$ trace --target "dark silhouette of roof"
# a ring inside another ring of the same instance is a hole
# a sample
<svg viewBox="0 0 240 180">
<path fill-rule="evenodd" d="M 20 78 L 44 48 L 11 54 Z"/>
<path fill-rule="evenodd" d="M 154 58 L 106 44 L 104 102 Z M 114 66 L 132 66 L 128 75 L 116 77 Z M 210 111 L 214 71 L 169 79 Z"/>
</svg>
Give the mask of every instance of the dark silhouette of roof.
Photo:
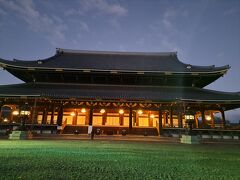
<svg viewBox="0 0 240 180">
<path fill-rule="evenodd" d="M 196 66 L 188 64 L 182 63 L 178 58 L 176 52 L 155 53 L 141 52 L 118 52 L 96 51 L 71 50 L 65 49 L 57 49 L 55 55 L 46 59 L 32 61 L 20 60 L 9 61 L 0 59 L 0 66 L 6 67 L 11 66 L 18 68 L 31 67 L 33 68 L 48 69 L 60 68 L 65 70 L 82 70 L 107 71 L 132 72 L 160 72 L 183 73 L 191 73 L 195 72 L 202 73 L 214 73 L 216 72 L 224 74 L 230 67 L 228 66 L 217 67 L 213 66 Z"/>
<path fill-rule="evenodd" d="M 51 83 L 23 83 L 25 84 L 5 85 L 0 86 L 0 96 L 2 97 L 17 96 L 15 97 L 24 96 L 36 96 L 50 98 L 63 99 L 70 98 L 108 100 L 116 100 L 123 99 L 129 101 L 141 101 L 164 102 L 168 102 L 185 101 L 221 103 L 234 104 L 238 107 L 240 106 L 240 93 L 229 93 L 190 87 L 170 87 L 140 86 L 137 88 L 134 86 L 105 85 L 68 84 Z"/>
</svg>

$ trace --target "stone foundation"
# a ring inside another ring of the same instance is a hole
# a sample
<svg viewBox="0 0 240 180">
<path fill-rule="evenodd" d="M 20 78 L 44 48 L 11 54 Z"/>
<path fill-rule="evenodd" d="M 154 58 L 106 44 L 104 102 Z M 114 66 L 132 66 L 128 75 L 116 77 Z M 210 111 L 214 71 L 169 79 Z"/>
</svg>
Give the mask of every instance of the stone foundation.
<svg viewBox="0 0 240 180">
<path fill-rule="evenodd" d="M 187 135 L 182 135 L 181 139 L 180 137 L 181 143 L 186 144 L 200 144 L 200 137 L 199 136 Z"/>
<path fill-rule="evenodd" d="M 17 140 L 30 139 L 32 138 L 32 134 L 27 131 L 12 131 L 11 135 L 10 133 L 9 135 L 9 139 L 13 140 Z"/>
</svg>

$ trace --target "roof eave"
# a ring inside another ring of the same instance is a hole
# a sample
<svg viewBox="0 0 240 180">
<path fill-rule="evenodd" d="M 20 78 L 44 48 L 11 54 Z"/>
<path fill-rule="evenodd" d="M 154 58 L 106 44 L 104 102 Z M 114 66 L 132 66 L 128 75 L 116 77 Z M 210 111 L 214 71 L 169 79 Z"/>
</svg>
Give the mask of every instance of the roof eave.
<svg viewBox="0 0 240 180">
<path fill-rule="evenodd" d="M 112 70 L 98 69 L 90 69 L 72 68 L 67 68 L 49 67 L 45 67 L 31 66 L 15 65 L 15 62 L 10 61 L 6 60 L 0 59 L 0 67 L 6 68 L 23 69 L 45 70 L 47 71 L 51 70 L 58 71 L 58 70 L 65 71 L 84 71 L 88 70 L 90 72 L 111 72 Z M 138 70 L 140 71 L 132 70 L 114 70 L 115 71 L 116 71 L 119 73 L 140 73 L 138 72 L 145 73 L 161 73 L 170 75 L 173 74 L 225 74 L 230 68 L 230 66 L 228 65 L 226 66 L 219 67 L 214 70 L 208 71 L 150 71 Z"/>
</svg>

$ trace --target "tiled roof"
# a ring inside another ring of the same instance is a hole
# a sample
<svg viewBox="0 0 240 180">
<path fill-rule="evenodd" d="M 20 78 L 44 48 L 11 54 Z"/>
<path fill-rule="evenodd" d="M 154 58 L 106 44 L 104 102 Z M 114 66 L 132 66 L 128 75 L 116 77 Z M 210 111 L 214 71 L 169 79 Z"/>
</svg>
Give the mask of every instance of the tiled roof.
<svg viewBox="0 0 240 180">
<path fill-rule="evenodd" d="M 89 99 L 114 100 L 122 99 L 130 101 L 147 101 L 160 102 L 169 101 L 173 102 L 178 101 L 192 101 L 215 102 L 229 102 L 238 103 L 238 106 L 240 106 L 240 93 L 231 93 L 209 90 L 197 88 L 189 87 L 169 87 L 137 86 L 133 86 L 103 85 L 90 85 L 78 84 L 80 85 L 72 84 L 56 84 L 40 83 L 42 84 L 34 83 L 23 83 L 25 84 L 5 85 L 0 86 L 0 97 L 17 96 L 36 96 L 54 98 L 66 98 Z"/>
<path fill-rule="evenodd" d="M 24 61 L 20 60 L 8 61 L 0 59 L 0 66 L 8 65 L 17 67 L 48 68 L 57 68 L 77 70 L 81 70 L 86 69 L 91 70 L 108 71 L 113 70 L 122 72 L 126 71 L 133 72 L 137 71 L 154 72 L 165 72 L 182 73 L 203 72 L 201 73 L 209 72 L 226 71 L 230 66 L 217 67 L 213 66 L 196 66 L 182 63 L 178 58 L 176 52 L 157 53 L 141 52 L 118 52 L 96 51 L 82 51 L 61 49 L 57 49 L 56 54 L 49 58 L 41 60 L 31 61 Z"/>
</svg>

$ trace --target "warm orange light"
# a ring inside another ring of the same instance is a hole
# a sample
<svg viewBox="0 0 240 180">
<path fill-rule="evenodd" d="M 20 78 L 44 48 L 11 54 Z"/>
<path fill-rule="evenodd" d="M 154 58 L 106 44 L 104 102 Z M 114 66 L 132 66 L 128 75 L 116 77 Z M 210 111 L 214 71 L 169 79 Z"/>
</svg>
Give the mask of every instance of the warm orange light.
<svg viewBox="0 0 240 180">
<path fill-rule="evenodd" d="M 102 114 L 104 114 L 106 112 L 105 109 L 101 109 L 100 112 Z"/>
<path fill-rule="evenodd" d="M 143 113 L 143 111 L 142 110 L 138 110 L 137 114 L 138 112 L 138 115 L 142 115 Z"/>
<path fill-rule="evenodd" d="M 15 116 L 19 115 L 19 111 L 14 111 L 11 113 Z"/>
<path fill-rule="evenodd" d="M 211 119 L 211 116 L 209 115 L 205 115 L 205 119 L 208 121 L 212 120 Z"/>
<path fill-rule="evenodd" d="M 124 114 L 124 110 L 122 109 L 120 109 L 119 112 L 119 114 Z"/>
<path fill-rule="evenodd" d="M 24 115 L 29 116 L 30 115 L 30 111 L 22 111 L 21 110 L 20 115 Z"/>
<path fill-rule="evenodd" d="M 188 120 L 193 120 L 194 119 L 194 115 L 185 115 L 185 119 Z"/>
<path fill-rule="evenodd" d="M 76 114 L 73 112 L 70 113 L 71 116 L 75 116 Z"/>
<path fill-rule="evenodd" d="M 8 119 L 6 118 L 5 117 L 3 121 L 5 122 L 8 122 Z"/>
<path fill-rule="evenodd" d="M 153 113 L 152 115 L 151 113 L 150 118 L 154 118 L 155 117 Z"/>
<path fill-rule="evenodd" d="M 81 113 L 86 113 L 86 109 L 84 108 L 82 108 L 81 111 Z"/>
</svg>

